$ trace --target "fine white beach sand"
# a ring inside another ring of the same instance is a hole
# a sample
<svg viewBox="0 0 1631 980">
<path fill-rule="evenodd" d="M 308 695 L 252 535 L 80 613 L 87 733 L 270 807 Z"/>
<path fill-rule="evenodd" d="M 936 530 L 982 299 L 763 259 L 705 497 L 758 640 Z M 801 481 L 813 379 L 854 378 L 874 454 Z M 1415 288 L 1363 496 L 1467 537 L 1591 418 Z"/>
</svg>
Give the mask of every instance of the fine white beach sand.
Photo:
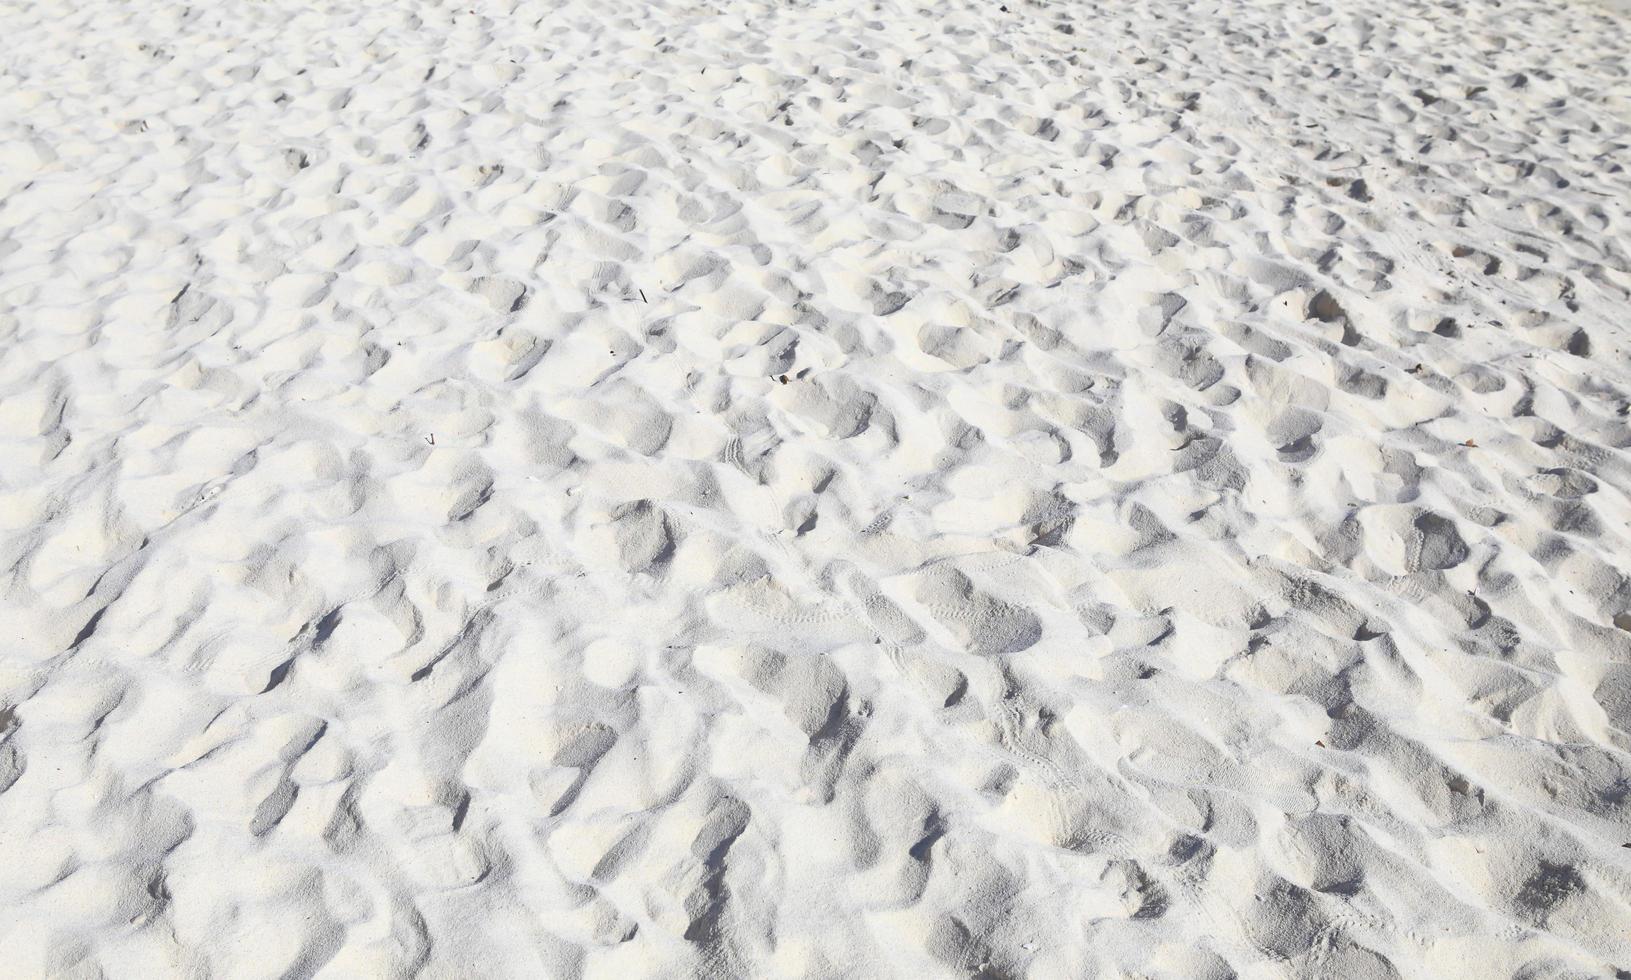
<svg viewBox="0 0 1631 980">
<path fill-rule="evenodd" d="M 0 0 L 0 973 L 7 978 L 1524 978 L 1631 978 L 1631 8 L 1609 0 L 789 0 L 785 2 L 582 0 Z"/>
</svg>

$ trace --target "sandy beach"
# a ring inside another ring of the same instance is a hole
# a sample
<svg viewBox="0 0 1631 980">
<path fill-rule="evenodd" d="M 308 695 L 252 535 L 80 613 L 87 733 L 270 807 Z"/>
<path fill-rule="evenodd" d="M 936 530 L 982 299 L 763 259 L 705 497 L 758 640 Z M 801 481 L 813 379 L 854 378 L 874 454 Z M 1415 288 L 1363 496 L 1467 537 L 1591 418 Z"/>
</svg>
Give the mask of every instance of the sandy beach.
<svg viewBox="0 0 1631 980">
<path fill-rule="evenodd" d="M 1138 0 L 565 1 L 0 0 L 0 970 L 8 978 L 1271 978 L 1631 978 L 1631 11 L 1623 0 Z"/>
</svg>

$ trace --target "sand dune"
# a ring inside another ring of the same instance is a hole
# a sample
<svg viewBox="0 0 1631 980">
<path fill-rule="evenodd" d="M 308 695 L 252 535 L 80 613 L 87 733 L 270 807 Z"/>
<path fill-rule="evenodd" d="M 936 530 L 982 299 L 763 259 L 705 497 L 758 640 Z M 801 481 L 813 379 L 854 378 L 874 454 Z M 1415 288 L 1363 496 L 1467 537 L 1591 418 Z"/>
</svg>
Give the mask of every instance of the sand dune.
<svg viewBox="0 0 1631 980">
<path fill-rule="evenodd" d="M 999 2 L 386 2 L 8 2 L 0 4 L 0 943 L 14 977 L 1631 977 L 1631 12 L 1591 0 Z"/>
</svg>

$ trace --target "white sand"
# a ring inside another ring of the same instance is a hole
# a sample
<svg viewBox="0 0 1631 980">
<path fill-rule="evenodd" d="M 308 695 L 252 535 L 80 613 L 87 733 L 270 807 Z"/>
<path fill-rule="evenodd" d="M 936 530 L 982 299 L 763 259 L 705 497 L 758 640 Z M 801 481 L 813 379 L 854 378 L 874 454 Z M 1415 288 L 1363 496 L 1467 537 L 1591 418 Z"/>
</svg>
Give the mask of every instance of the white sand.
<svg viewBox="0 0 1631 980">
<path fill-rule="evenodd" d="M 0 17 L 0 940 L 5 977 L 1611 977 L 1631 966 L 1631 12 L 1595 0 L 987 2 L 633 3 L 4 0 Z"/>
</svg>

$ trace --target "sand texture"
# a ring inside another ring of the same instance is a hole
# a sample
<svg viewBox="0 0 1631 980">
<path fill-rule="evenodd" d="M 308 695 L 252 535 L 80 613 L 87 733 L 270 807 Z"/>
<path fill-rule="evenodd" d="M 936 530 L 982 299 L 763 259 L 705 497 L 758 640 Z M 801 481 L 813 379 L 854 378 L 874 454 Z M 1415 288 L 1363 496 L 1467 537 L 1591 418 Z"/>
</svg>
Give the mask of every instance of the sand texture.
<svg viewBox="0 0 1631 980">
<path fill-rule="evenodd" d="M 0 0 L 0 973 L 9 978 L 1163 978 L 1611 978 L 1631 968 L 1631 9 L 1590 0 L 728 2 Z"/>
</svg>

